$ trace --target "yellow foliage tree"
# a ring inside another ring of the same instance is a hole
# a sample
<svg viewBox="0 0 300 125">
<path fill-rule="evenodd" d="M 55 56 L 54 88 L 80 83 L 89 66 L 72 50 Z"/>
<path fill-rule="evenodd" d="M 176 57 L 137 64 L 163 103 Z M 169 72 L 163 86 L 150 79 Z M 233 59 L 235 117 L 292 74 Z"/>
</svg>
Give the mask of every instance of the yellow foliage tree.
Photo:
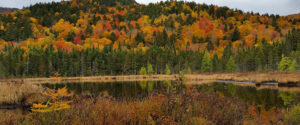
<svg viewBox="0 0 300 125">
<path fill-rule="evenodd" d="M 70 107 L 70 103 L 73 101 L 64 101 L 63 99 L 67 97 L 72 97 L 73 95 L 73 93 L 68 93 L 66 87 L 62 88 L 57 90 L 57 91 L 47 88 L 45 93 L 44 91 L 42 94 L 51 98 L 46 104 L 33 104 L 32 111 L 35 112 L 51 112 L 65 109 L 69 109 Z"/>
<path fill-rule="evenodd" d="M 119 47 L 119 43 L 118 42 L 114 42 L 113 46 L 111 47 L 115 50 L 117 50 Z"/>
<path fill-rule="evenodd" d="M 77 0 L 72 0 L 71 7 L 79 7 L 78 2 L 77 4 Z"/>
</svg>

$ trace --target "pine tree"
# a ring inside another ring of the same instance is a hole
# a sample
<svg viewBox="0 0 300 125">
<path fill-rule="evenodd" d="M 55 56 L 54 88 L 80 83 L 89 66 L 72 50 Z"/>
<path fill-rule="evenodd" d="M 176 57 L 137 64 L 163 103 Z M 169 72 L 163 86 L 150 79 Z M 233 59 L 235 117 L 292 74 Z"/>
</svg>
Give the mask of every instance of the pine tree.
<svg viewBox="0 0 300 125">
<path fill-rule="evenodd" d="M 148 64 L 147 69 L 148 74 L 153 74 L 154 72 L 152 65 L 153 64 Z"/>
<path fill-rule="evenodd" d="M 226 72 L 234 72 L 237 66 L 235 63 L 235 62 L 232 56 L 231 56 L 229 60 L 226 65 Z"/>
<path fill-rule="evenodd" d="M 279 68 L 280 72 L 295 72 L 297 67 L 297 63 L 296 60 L 292 60 L 288 57 L 286 57 L 283 55 L 282 54 L 282 58 L 279 64 Z"/>
<path fill-rule="evenodd" d="M 211 72 L 212 66 L 210 58 L 208 54 L 209 53 L 205 51 L 202 59 L 201 71 L 204 72 Z"/>
<path fill-rule="evenodd" d="M 188 67 L 187 72 L 187 74 L 192 74 L 192 71 L 190 67 Z"/>
<path fill-rule="evenodd" d="M 222 70 L 224 71 L 226 67 L 226 65 L 230 57 L 231 56 L 232 56 L 234 52 L 233 53 L 232 46 L 231 45 L 227 45 L 223 52 L 222 58 L 221 61 L 222 65 L 220 66 L 222 66 Z"/>
<path fill-rule="evenodd" d="M 213 72 L 217 72 L 220 71 L 221 67 L 220 63 L 219 62 L 218 56 L 219 55 L 215 54 L 212 60 L 212 70 Z"/>
<path fill-rule="evenodd" d="M 297 64 L 296 60 L 293 60 L 288 68 L 288 72 L 295 72 L 297 68 Z"/>
<path fill-rule="evenodd" d="M 68 41 L 73 42 L 76 36 L 76 34 L 72 31 L 70 32 L 69 33 L 66 38 L 65 40 Z"/>
<path fill-rule="evenodd" d="M 272 26 L 276 28 L 274 29 L 279 32 L 280 32 L 280 28 L 278 26 L 276 18 L 273 18 L 272 21 Z"/>
<path fill-rule="evenodd" d="M 166 65 L 165 73 L 166 75 L 170 75 L 171 74 L 171 70 L 170 70 L 168 65 Z"/>
<path fill-rule="evenodd" d="M 142 67 L 139 72 L 140 75 L 146 75 L 147 73 L 146 68 L 144 67 Z"/>
</svg>

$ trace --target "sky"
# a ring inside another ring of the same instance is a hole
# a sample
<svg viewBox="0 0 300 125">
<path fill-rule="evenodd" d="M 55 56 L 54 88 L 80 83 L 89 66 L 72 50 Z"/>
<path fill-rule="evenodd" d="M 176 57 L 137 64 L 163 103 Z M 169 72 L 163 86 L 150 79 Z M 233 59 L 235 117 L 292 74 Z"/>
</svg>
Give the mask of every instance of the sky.
<svg viewBox="0 0 300 125">
<path fill-rule="evenodd" d="M 278 14 L 283 16 L 286 15 L 300 13 L 300 0 L 185 0 L 188 1 L 194 1 L 198 3 L 215 4 L 213 5 L 223 6 L 227 6 L 230 8 L 236 8 L 244 11 L 245 12 L 249 12 L 253 11 L 254 12 L 258 12 L 262 14 L 268 13 L 271 14 Z M 20 9 L 26 6 L 40 2 L 41 2 L 62 1 L 60 0 L 0 0 L 0 6 L 3 7 L 20 8 Z M 162 0 L 136 0 L 138 3 L 147 4 L 151 2 L 154 3 L 161 1 Z"/>
</svg>

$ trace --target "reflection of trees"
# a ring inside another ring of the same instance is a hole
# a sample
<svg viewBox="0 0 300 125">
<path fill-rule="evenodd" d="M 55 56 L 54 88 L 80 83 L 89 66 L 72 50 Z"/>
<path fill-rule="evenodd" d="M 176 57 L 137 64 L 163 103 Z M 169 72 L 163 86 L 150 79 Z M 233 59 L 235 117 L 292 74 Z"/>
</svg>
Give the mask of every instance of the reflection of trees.
<svg viewBox="0 0 300 125">
<path fill-rule="evenodd" d="M 254 104 L 262 108 L 269 109 L 273 107 L 282 107 L 284 106 L 282 101 L 280 97 L 279 96 L 279 92 L 278 90 L 274 90 L 266 89 L 258 90 L 254 87 L 248 87 L 240 86 L 232 84 L 226 83 L 211 83 L 213 84 L 208 84 L 199 86 L 199 90 L 202 92 L 220 92 L 224 94 L 225 96 L 230 97 L 232 96 L 237 97 L 251 104 Z"/>
<path fill-rule="evenodd" d="M 120 98 L 142 98 L 146 96 L 151 92 L 168 93 L 175 93 L 185 91 L 186 86 L 191 86 L 197 88 L 198 91 L 202 93 L 209 92 L 219 92 L 223 93 L 226 97 L 237 97 L 251 104 L 255 104 L 255 105 L 268 110 L 273 107 L 277 107 L 280 108 L 294 104 L 299 101 L 299 97 L 297 92 L 281 92 L 277 90 L 267 89 L 263 89 L 259 90 L 254 87 L 248 87 L 231 84 L 219 83 L 213 83 L 201 85 L 185 85 L 180 82 L 175 82 L 168 80 L 160 82 L 148 82 L 150 81 L 135 82 L 99 83 L 76 83 L 54 84 L 48 84 L 42 85 L 45 87 L 54 88 L 54 89 L 66 87 L 70 90 L 75 92 L 77 94 L 89 95 L 95 97 L 99 95 L 107 95 L 104 93 L 107 93 L 113 97 Z"/>
<path fill-rule="evenodd" d="M 170 93 L 170 89 L 172 88 L 172 85 L 170 80 L 166 80 L 162 82 L 167 86 L 167 93 Z"/>
<path fill-rule="evenodd" d="M 148 92 L 154 91 L 153 90 L 154 83 L 155 82 L 152 81 L 148 82 L 147 86 L 148 84 L 147 88 L 148 86 Z"/>
<path fill-rule="evenodd" d="M 297 93 L 295 92 L 280 92 L 279 96 L 280 96 L 283 101 L 285 106 L 287 106 L 291 104 L 295 101 L 297 97 Z"/>
<path fill-rule="evenodd" d="M 149 92 L 153 91 L 154 86 L 154 82 L 152 81 L 146 82 L 148 81 L 142 81 L 140 82 L 139 83 L 139 84 L 142 90 L 144 91 L 148 91 Z"/>
<path fill-rule="evenodd" d="M 139 86 L 140 86 L 142 90 L 146 90 L 147 86 L 147 81 L 141 81 L 140 83 L 139 81 Z"/>
<path fill-rule="evenodd" d="M 232 84 L 226 84 L 227 88 L 231 95 L 231 96 L 235 96 L 236 94 L 236 86 Z"/>
</svg>

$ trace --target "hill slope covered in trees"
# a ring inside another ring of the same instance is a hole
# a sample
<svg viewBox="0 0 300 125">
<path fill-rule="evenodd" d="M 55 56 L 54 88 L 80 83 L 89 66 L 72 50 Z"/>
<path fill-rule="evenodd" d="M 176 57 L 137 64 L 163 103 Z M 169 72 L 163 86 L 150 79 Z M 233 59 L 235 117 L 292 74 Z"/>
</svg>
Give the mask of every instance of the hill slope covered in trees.
<svg viewBox="0 0 300 125">
<path fill-rule="evenodd" d="M 12 8 L 0 7 L 0 13 L 12 12 L 19 9 L 16 8 Z"/>
<path fill-rule="evenodd" d="M 297 71 L 300 60 L 300 21 L 297 19 L 273 15 L 253 13 L 245 13 L 239 10 L 211 5 L 199 4 L 192 2 L 172 1 L 168 2 L 152 3 L 148 5 L 141 5 L 132 0 L 74 0 L 55 3 L 38 4 L 0 16 L 0 77 L 30 77 L 53 76 L 54 72 L 66 76 L 75 76 L 109 74 L 137 74 L 142 67 L 152 67 L 151 73 L 165 73 L 168 68 L 172 73 L 185 72 L 235 72 L 272 71 L 293 72 Z"/>
</svg>

